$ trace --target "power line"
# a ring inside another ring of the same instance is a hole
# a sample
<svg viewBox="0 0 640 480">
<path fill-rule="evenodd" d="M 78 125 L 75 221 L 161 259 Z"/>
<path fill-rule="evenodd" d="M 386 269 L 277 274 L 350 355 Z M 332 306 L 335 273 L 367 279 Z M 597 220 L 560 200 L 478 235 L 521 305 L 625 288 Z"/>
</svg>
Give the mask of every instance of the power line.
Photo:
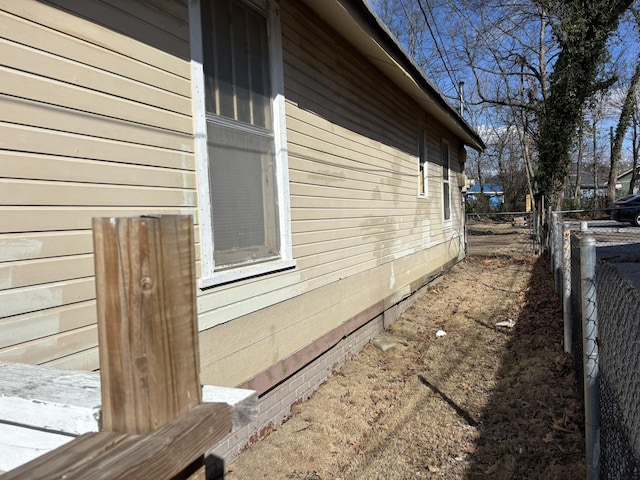
<svg viewBox="0 0 640 480">
<path fill-rule="evenodd" d="M 447 54 L 442 52 L 439 43 L 444 43 L 438 30 L 436 20 L 431 6 L 428 0 L 426 2 L 427 8 L 435 26 L 438 38 L 441 40 L 439 42 L 431 26 L 427 13 L 424 8 L 421 0 L 418 0 L 418 5 L 421 11 L 425 21 L 425 23 L 433 40 L 437 52 L 441 60 L 447 74 L 454 88 L 455 89 L 458 84 L 450 66 L 450 61 Z"/>
</svg>

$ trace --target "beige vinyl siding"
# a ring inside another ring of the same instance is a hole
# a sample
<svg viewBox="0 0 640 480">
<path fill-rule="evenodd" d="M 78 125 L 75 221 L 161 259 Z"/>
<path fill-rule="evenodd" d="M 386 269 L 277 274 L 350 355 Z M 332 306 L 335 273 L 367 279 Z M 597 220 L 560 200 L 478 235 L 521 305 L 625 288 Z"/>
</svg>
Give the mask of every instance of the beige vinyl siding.
<svg viewBox="0 0 640 480">
<path fill-rule="evenodd" d="M 92 325 L 95 321 L 95 301 L 90 300 L 54 308 L 50 308 L 45 311 L 36 311 L 4 318 L 0 322 L 3 335 L 0 341 L 0 348 L 13 347 L 21 351 L 21 359 L 15 361 L 23 361 L 31 355 L 21 349 L 26 345 L 37 344 L 39 339 L 49 338 L 54 340 L 57 335 L 64 332 L 73 331 Z M 54 355 L 45 358 L 55 358 L 59 355 Z M 84 346 L 81 350 L 88 348 Z"/>
<path fill-rule="evenodd" d="M 85 42 L 87 47 L 93 46 L 100 47 L 96 59 L 105 58 L 110 65 L 112 61 L 111 54 L 118 58 L 141 59 L 140 64 L 146 64 L 152 69 L 171 73 L 186 79 L 190 76 L 190 64 L 176 62 L 176 58 L 185 60 L 189 58 L 188 36 L 179 38 L 172 33 L 150 25 L 145 18 L 135 17 L 130 14 L 131 2 L 146 7 L 148 13 L 159 10 L 176 19 L 178 24 L 187 24 L 187 0 L 119 0 L 120 10 L 112 7 L 105 9 L 106 2 L 99 0 L 86 0 L 80 3 L 73 0 L 48 0 L 46 3 L 38 0 L 22 0 L 18 2 L 11 0 L 0 0 L 0 9 L 38 25 L 45 25 L 50 30 L 61 33 L 65 37 L 72 37 Z M 46 45 L 45 50 L 56 48 L 42 41 L 38 46 Z M 124 72 L 128 69 L 125 61 L 120 73 L 126 76 Z M 61 56 L 70 56 L 60 49 L 56 52 Z M 88 57 L 79 57 L 88 64 L 92 64 Z M 156 84 L 154 80 L 148 80 L 147 84 Z M 31 43 L 31 37 L 25 36 Z M 81 48 L 79 52 L 87 52 Z"/>
<path fill-rule="evenodd" d="M 200 230 L 197 220 L 197 179 L 194 146 L 186 0 L 20 0 L 0 0 L 0 59 L 0 108 L 0 360 L 45 364 L 63 368 L 93 369 L 98 367 L 91 229 L 92 217 L 127 216 L 151 213 L 195 215 L 197 273 L 201 272 Z M 323 337 L 349 319 L 378 304 L 389 306 L 410 293 L 412 284 L 438 271 L 458 255 L 460 216 L 457 177 L 458 140 L 446 132 L 299 1 L 281 0 L 293 250 L 297 268 L 197 291 L 203 382 L 238 386 Z M 440 147 L 443 136 L 451 145 L 452 222 L 449 228 L 442 227 Z M 428 133 L 429 197 L 418 198 L 418 134 L 422 125 Z"/>
<path fill-rule="evenodd" d="M 358 54 L 297 1 L 281 1 L 293 246 L 297 270 L 225 286 L 198 299 L 201 331 L 201 367 L 204 381 L 237 386 L 323 337 L 349 319 L 381 302 L 396 302 L 411 291 L 411 283 L 438 270 L 459 256 L 460 232 L 456 169 L 458 140 L 440 127 Z M 451 142 L 452 221 L 450 229 L 442 226 L 440 147 L 443 136 Z M 418 137 L 420 124 L 428 131 L 429 198 L 418 198 Z"/>
<path fill-rule="evenodd" d="M 203 377 L 224 385 L 235 385 L 264 370 L 270 365 L 295 354 L 301 347 L 312 343 L 348 319 L 357 315 L 366 308 L 391 297 L 388 293 L 390 289 L 398 292 L 397 301 L 409 294 L 409 279 L 417 278 L 420 272 L 437 272 L 439 267 L 437 257 L 446 255 L 446 248 L 440 245 L 428 253 L 424 251 L 412 256 L 384 264 L 365 272 L 348 276 L 342 281 L 336 281 L 302 295 L 298 301 L 279 303 L 271 307 L 224 324 L 201 333 L 201 343 L 209 347 L 201 350 L 202 372 Z"/>
<path fill-rule="evenodd" d="M 94 183 L 96 178 L 100 178 L 103 183 L 111 185 L 130 185 L 133 179 L 140 186 L 184 189 L 190 191 L 196 189 L 196 180 L 195 171 L 169 168 L 159 168 L 151 169 L 144 165 L 129 164 L 74 158 L 63 157 L 25 152 L 14 152 L 0 151 L 0 178 L 12 178 L 26 180 L 89 183 Z"/>
<path fill-rule="evenodd" d="M 0 229 L 0 360 L 54 365 L 63 368 L 96 369 L 98 364 L 91 228 L 92 217 L 141 215 L 151 213 L 196 214 L 197 204 L 186 1 L 160 0 L 136 1 L 110 0 L 70 1 L 0 0 Z"/>
<path fill-rule="evenodd" d="M 414 103 L 407 97 L 402 95 L 397 88 L 372 68 L 371 64 L 335 35 L 328 34 L 329 27 L 323 24 L 308 10 L 296 4 L 297 8 L 282 8 L 283 38 L 286 83 L 284 95 L 302 109 L 314 112 L 336 124 L 363 135 L 359 141 L 382 148 L 377 141 L 388 147 L 399 147 L 404 151 L 410 144 L 412 154 L 417 149 L 415 125 L 417 111 Z M 410 131 L 406 129 L 406 125 L 414 125 Z"/>
<path fill-rule="evenodd" d="M 420 216 L 434 218 L 432 213 L 440 208 L 439 197 L 433 196 L 422 201 L 416 200 L 418 175 L 417 167 L 418 121 L 423 115 L 409 98 L 399 95 L 398 90 L 353 51 L 338 42 L 334 42 L 324 26 L 314 24 L 313 17 L 302 11 L 283 16 L 283 24 L 290 23 L 291 29 L 284 28 L 286 71 L 298 81 L 286 82 L 286 96 L 291 101 L 288 118 L 294 245 L 294 255 L 302 270 L 303 277 L 318 285 L 317 279 L 341 278 L 345 272 L 364 271 L 424 248 L 422 225 L 416 224 Z M 332 229 L 333 239 L 313 240 L 315 232 Z M 313 249 L 306 248 L 299 240 L 300 233 L 313 241 Z M 430 148 L 430 159 L 434 158 L 436 151 Z M 431 192 L 440 192 L 441 188 L 434 186 Z M 318 184 L 327 186 L 321 190 Z"/>
<path fill-rule="evenodd" d="M 14 262 L 26 260 L 61 257 L 74 254 L 79 255 L 92 253 L 93 249 L 91 231 L 87 230 L 69 230 L 60 232 L 29 232 L 0 235 L 0 262 Z M 8 264 L 3 263 L 1 267 L 5 268 Z"/>
</svg>

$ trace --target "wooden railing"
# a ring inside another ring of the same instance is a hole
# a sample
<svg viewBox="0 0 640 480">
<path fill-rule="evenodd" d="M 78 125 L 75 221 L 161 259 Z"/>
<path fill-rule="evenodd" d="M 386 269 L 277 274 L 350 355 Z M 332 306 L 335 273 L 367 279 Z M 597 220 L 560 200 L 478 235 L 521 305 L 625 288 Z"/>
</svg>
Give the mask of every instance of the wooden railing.
<svg viewBox="0 0 640 480">
<path fill-rule="evenodd" d="M 204 454 L 232 429 L 231 409 L 227 404 L 217 403 L 203 404 L 199 376 L 199 360 L 196 306 L 193 225 L 191 216 L 158 216 L 150 217 L 93 219 L 102 404 L 101 431 L 84 435 L 71 442 L 3 475 L 1 480 L 24 479 L 165 479 L 205 479 Z"/>
</svg>

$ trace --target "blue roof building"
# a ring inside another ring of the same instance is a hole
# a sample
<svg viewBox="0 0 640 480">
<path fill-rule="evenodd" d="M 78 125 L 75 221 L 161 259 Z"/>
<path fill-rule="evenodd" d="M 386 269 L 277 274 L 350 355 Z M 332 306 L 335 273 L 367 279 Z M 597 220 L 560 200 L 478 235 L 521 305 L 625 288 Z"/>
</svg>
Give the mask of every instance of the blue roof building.
<svg viewBox="0 0 640 480">
<path fill-rule="evenodd" d="M 481 184 L 477 183 L 466 190 L 465 197 L 468 201 L 473 202 L 476 200 L 476 196 L 482 193 L 489 198 L 489 204 L 491 208 L 498 209 L 504 202 L 504 193 L 502 185 L 489 183 Z"/>
</svg>

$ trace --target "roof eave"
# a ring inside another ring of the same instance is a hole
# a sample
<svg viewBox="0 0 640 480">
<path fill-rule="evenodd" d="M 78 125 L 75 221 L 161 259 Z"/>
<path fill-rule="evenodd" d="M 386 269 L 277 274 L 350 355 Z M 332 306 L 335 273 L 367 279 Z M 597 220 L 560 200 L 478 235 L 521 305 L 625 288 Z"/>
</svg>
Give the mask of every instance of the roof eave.
<svg viewBox="0 0 640 480">
<path fill-rule="evenodd" d="M 316 14 L 331 26 L 399 87 L 423 108 L 460 138 L 465 144 L 479 151 L 483 151 L 486 147 L 479 135 L 464 119 L 429 80 L 415 63 L 405 52 L 396 40 L 367 4 L 364 0 L 303 0 Z"/>
</svg>

